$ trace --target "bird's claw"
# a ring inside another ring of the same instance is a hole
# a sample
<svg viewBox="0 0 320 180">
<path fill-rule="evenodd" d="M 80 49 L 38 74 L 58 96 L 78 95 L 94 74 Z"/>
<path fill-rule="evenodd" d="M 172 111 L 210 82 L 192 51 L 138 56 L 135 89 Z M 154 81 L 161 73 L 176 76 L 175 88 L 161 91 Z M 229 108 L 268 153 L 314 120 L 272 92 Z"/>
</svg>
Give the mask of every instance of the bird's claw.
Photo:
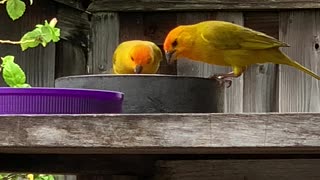
<svg viewBox="0 0 320 180">
<path fill-rule="evenodd" d="M 227 77 L 220 75 L 213 75 L 209 77 L 209 79 L 213 79 L 217 80 L 220 86 L 225 86 L 227 88 L 231 87 L 232 83 L 232 80 L 228 77 Z"/>
</svg>

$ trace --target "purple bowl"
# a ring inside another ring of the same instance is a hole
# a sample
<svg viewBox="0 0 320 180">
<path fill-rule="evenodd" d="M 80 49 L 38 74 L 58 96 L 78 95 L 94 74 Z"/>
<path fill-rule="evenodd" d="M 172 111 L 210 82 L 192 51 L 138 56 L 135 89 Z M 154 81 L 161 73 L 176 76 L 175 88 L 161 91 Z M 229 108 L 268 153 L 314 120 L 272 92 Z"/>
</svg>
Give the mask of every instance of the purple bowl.
<svg viewBox="0 0 320 180">
<path fill-rule="evenodd" d="M 82 114 L 105 113 L 121 113 L 122 109 L 123 93 L 115 91 L 97 90 L 73 88 L 40 88 L 0 88 L 0 114 Z"/>
</svg>

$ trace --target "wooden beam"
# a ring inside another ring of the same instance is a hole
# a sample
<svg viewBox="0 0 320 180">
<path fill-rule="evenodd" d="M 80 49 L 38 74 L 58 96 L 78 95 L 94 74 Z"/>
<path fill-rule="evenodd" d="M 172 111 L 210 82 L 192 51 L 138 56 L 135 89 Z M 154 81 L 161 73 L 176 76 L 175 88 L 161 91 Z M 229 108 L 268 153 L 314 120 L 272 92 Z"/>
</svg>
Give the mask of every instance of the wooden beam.
<svg viewBox="0 0 320 180">
<path fill-rule="evenodd" d="M 134 1 L 120 0 L 95 0 L 89 5 L 88 10 L 93 12 L 100 11 L 165 11 L 188 10 L 186 11 L 195 10 L 218 10 L 222 9 L 233 10 L 245 10 L 268 9 L 295 9 L 316 8 L 320 8 L 320 2 L 317 0 L 266 0 L 262 1 L 260 0 L 219 0 L 138 0 Z"/>
<path fill-rule="evenodd" d="M 119 17 L 118 13 L 107 12 L 109 13 L 97 13 L 93 14 L 91 21 L 91 42 L 92 46 L 90 49 L 88 61 L 88 71 L 90 74 L 103 73 L 107 72 L 109 73 L 113 72 L 112 69 L 112 57 L 115 50 L 119 43 L 119 25 L 120 27 Z"/>
<path fill-rule="evenodd" d="M 10 116 L 0 116 L 0 137 L 5 137 L 0 140 L 0 152 L 21 153 L 86 154 L 90 153 L 111 154 L 172 154 L 176 153 L 181 154 L 190 153 L 188 154 L 236 153 L 320 153 L 320 113 L 262 114 L 218 114 L 152 114 L 84 115 Z"/>
<path fill-rule="evenodd" d="M 154 156 L 132 155 L 92 155 L 48 154 L 0 154 L 0 172 L 35 172 L 39 173 L 82 174 L 88 175 L 99 174 L 109 175 L 120 174 L 145 175 L 151 175 L 153 171 L 154 165 L 156 158 L 159 159 L 159 157 Z"/>
<path fill-rule="evenodd" d="M 89 14 L 85 12 L 62 5 L 57 6 L 57 17 L 58 21 L 57 25 L 61 30 L 61 39 L 69 40 L 72 43 L 85 48 L 88 48 L 88 39 L 90 31 L 90 29 Z"/>
<path fill-rule="evenodd" d="M 86 7 L 84 5 L 86 1 L 86 4 L 90 3 L 89 2 L 89 0 L 79 0 L 81 1 L 77 0 L 52 0 L 58 3 L 63 4 L 65 5 L 73 8 L 76 9 L 83 11 L 85 11 Z"/>
<path fill-rule="evenodd" d="M 178 180 L 182 179 L 189 180 L 209 180 L 207 179 L 216 180 L 264 180 L 277 179 L 290 180 L 313 179 L 320 179 L 320 159 L 275 159 L 273 160 L 204 160 L 188 161 L 184 160 L 176 161 L 159 161 L 157 164 L 157 172 L 153 180 Z"/>
</svg>

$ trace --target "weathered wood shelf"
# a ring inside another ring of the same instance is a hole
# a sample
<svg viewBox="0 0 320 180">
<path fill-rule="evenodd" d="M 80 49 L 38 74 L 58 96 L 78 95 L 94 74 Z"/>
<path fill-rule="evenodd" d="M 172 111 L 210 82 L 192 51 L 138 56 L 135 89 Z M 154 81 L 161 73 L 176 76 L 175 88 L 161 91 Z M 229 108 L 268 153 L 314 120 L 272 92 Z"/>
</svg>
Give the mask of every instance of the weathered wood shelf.
<svg viewBox="0 0 320 180">
<path fill-rule="evenodd" d="M 243 1 L 235 0 L 138 0 L 134 1 L 118 0 L 95 0 L 89 5 L 88 10 L 92 12 L 107 11 L 176 11 L 211 10 L 246 10 L 269 9 L 297 9 L 320 8 L 320 2 L 317 0 L 310 0 L 306 2 L 305 0 L 263 0 L 265 1 L 257 0 L 247 0 Z"/>
<path fill-rule="evenodd" d="M 32 116 L 28 115 L 14 116 L 0 116 L 1 125 L 0 130 L 0 153 L 61 154 L 237 154 L 242 153 L 247 154 L 262 153 L 266 154 L 289 153 L 299 153 L 303 154 L 320 153 L 320 113 L 268 113 L 264 114 L 159 114 L 83 115 L 44 115 Z"/>
</svg>

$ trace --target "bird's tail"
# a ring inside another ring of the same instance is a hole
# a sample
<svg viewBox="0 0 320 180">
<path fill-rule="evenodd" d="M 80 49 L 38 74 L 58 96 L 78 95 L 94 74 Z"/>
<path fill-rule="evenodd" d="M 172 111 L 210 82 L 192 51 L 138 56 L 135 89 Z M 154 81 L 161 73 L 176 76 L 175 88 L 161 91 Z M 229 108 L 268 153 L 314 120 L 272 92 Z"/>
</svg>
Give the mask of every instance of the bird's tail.
<svg viewBox="0 0 320 180">
<path fill-rule="evenodd" d="M 279 64 L 283 64 L 291 66 L 296 68 L 299 69 L 299 70 L 304 72 L 319 80 L 320 80 L 320 76 L 310 70 L 302 65 L 295 61 L 290 59 L 289 57 L 284 54 L 281 54 L 285 57 L 283 58 L 279 58 L 281 59 L 281 63 L 280 61 Z"/>
<path fill-rule="evenodd" d="M 295 61 L 289 61 L 291 62 L 287 64 L 290 66 L 292 66 L 306 73 L 319 80 L 320 80 L 320 76 L 308 69 L 297 62 Z"/>
</svg>

